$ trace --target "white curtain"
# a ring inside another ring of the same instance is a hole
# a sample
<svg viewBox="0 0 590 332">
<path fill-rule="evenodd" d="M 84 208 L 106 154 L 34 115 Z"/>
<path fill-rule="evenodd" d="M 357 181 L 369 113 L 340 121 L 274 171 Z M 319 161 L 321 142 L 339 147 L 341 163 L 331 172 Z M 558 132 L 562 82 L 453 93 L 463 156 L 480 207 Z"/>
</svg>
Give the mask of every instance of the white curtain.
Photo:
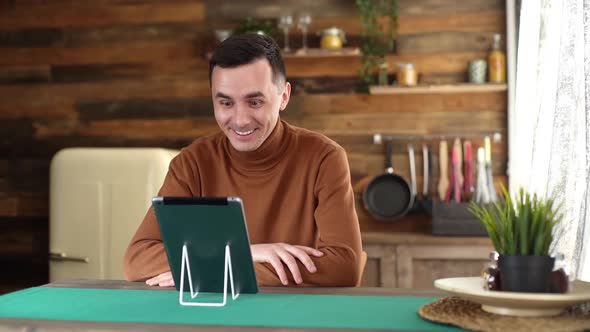
<svg viewBox="0 0 590 332">
<path fill-rule="evenodd" d="M 515 104 L 508 117 L 510 141 L 509 154 L 509 165 L 510 187 L 512 192 L 522 186 L 543 196 L 554 194 L 563 202 L 563 232 L 552 251 L 563 254 L 577 278 L 590 281 L 590 62 L 590 0 L 523 0 L 520 13 L 517 59 Z"/>
</svg>

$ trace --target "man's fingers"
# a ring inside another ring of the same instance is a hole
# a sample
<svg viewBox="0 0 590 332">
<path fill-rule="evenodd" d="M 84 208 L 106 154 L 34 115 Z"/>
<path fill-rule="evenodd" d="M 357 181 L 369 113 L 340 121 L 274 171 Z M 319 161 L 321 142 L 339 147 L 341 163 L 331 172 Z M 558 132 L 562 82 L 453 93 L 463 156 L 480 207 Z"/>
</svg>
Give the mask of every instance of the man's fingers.
<svg viewBox="0 0 590 332">
<path fill-rule="evenodd" d="M 252 258 L 254 262 L 263 262 L 271 264 L 280 280 L 283 285 L 288 285 L 288 273 L 290 272 L 296 284 L 301 284 L 303 280 L 298 261 L 300 261 L 310 273 L 315 273 L 317 269 L 311 257 L 322 257 L 324 253 L 316 249 L 306 246 L 286 244 L 287 243 L 272 243 L 270 244 L 257 244 L 251 245 Z M 285 264 L 289 270 L 290 271 L 286 271 Z"/>
<path fill-rule="evenodd" d="M 318 257 L 320 257 L 324 255 L 325 254 L 321 251 L 311 247 L 296 245 L 295 247 L 299 248 L 303 250 L 308 254 Z"/>
<path fill-rule="evenodd" d="M 296 257 L 305 266 L 309 272 L 313 273 L 317 271 L 317 269 L 313 261 L 310 257 L 308 251 L 302 248 L 307 248 L 309 247 L 293 246 L 289 246 L 289 247 L 285 249 L 292 255 Z"/>
<path fill-rule="evenodd" d="M 301 273 L 297 264 L 297 263 L 290 250 L 286 249 L 288 250 L 280 250 L 277 252 L 282 261 L 286 264 L 290 271 L 296 284 L 300 284 L 302 281 Z M 309 259 L 305 253 L 303 253 L 303 256 L 305 256 Z"/>
<path fill-rule="evenodd" d="M 159 285 L 161 287 L 167 287 L 174 286 L 174 281 L 171 275 L 169 278 L 166 278 L 162 280 L 160 280 Z"/>
<path fill-rule="evenodd" d="M 171 272 L 165 272 L 161 274 L 152 278 L 146 280 L 146 284 L 150 286 L 156 286 L 156 285 L 164 287 L 165 286 L 171 286 L 170 283 L 174 286 L 174 283 Z"/>
<path fill-rule="evenodd" d="M 146 284 L 150 286 L 154 286 L 159 284 L 160 276 L 159 274 L 158 276 L 156 276 L 147 280 L 146 279 Z"/>
<path fill-rule="evenodd" d="M 267 261 L 272 265 L 276 272 L 283 285 L 288 285 L 288 279 L 282 263 L 278 256 L 274 256 Z"/>
</svg>

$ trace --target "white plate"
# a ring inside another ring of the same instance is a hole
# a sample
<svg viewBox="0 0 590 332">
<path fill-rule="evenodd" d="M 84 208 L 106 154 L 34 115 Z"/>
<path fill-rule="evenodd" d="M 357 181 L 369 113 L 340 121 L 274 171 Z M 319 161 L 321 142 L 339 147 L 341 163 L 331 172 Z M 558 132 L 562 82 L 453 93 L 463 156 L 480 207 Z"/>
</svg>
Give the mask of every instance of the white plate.
<svg viewBox="0 0 590 332">
<path fill-rule="evenodd" d="M 484 290 L 482 286 L 482 277 L 464 277 L 460 278 L 453 278 L 439 279 L 434 282 L 435 287 L 468 300 L 482 304 L 482 310 L 497 314 L 517 316 L 545 316 L 558 315 L 567 307 L 576 304 L 590 301 L 590 283 L 577 280 L 574 281 L 572 289 L 567 293 L 560 294 L 550 293 L 528 293 Z"/>
</svg>

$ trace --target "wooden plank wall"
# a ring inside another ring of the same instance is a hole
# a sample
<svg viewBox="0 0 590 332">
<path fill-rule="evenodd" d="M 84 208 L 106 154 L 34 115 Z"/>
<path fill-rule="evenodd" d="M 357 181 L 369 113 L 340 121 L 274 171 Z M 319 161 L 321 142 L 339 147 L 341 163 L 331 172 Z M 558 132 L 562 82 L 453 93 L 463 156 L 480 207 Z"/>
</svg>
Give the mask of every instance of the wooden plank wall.
<svg viewBox="0 0 590 332">
<path fill-rule="evenodd" d="M 46 281 L 47 274 L 48 182 L 49 165 L 52 155 L 61 148 L 76 146 L 154 146 L 180 148 L 199 136 L 214 133 L 217 129 L 212 113 L 207 76 L 208 65 L 205 55 L 212 45 L 214 28 L 233 27 L 246 16 L 275 19 L 288 11 L 296 16 L 303 11 L 312 14 L 310 45 L 318 46 L 317 30 L 334 25 L 345 29 L 351 46 L 361 45 L 360 24 L 354 0 L 267 1 L 195 0 L 102 0 L 88 1 L 66 0 L 7 0 L 0 2 L 0 182 L 0 264 L 19 262 L 23 275 L 0 280 L 0 291 Z M 451 137 L 464 134 L 498 132 L 504 136 L 502 142 L 494 144 L 494 173 L 503 180 L 506 167 L 506 92 L 392 95 L 371 96 L 359 92 L 357 75 L 360 65 L 359 57 L 327 57 L 286 57 L 287 73 L 294 86 L 294 96 L 284 116 L 291 123 L 325 133 L 345 147 L 348 152 L 363 231 L 428 231 L 429 219 L 425 214 L 416 214 L 394 223 L 378 223 L 365 212 L 360 199 L 363 187 L 371 177 L 383 171 L 382 147 L 371 144 L 374 132 L 420 135 L 433 133 Z M 398 61 L 411 61 L 417 65 L 422 83 L 448 83 L 465 81 L 467 61 L 487 55 L 493 32 L 505 33 L 504 0 L 455 1 L 451 0 L 400 0 L 399 36 L 395 53 L 386 57 L 392 71 Z M 394 160 L 401 175 L 408 176 L 406 141 L 396 142 Z M 300 31 L 292 29 L 292 46 L 300 43 Z M 277 40 L 282 43 L 281 33 L 276 33 Z M 417 154 L 418 170 L 422 159 Z"/>
</svg>

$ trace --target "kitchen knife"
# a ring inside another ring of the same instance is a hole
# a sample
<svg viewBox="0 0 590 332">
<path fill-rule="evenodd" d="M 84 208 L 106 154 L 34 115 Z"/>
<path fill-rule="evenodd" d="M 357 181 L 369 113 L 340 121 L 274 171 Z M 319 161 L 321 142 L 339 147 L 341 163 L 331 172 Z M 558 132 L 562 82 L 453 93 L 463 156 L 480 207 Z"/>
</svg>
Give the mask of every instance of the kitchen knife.
<svg viewBox="0 0 590 332">
<path fill-rule="evenodd" d="M 487 178 L 487 186 L 489 194 L 489 200 L 494 203 L 497 199 L 497 195 L 495 190 L 493 178 L 492 174 L 492 170 L 491 147 L 491 141 L 489 136 L 486 136 L 484 140 L 485 152 L 485 162 Z"/>
<path fill-rule="evenodd" d="M 467 140 L 463 143 L 464 147 L 464 154 L 464 198 L 466 201 L 471 200 L 475 190 L 474 185 L 474 180 L 473 147 L 471 141 Z"/>
<path fill-rule="evenodd" d="M 439 178 L 438 188 L 439 200 L 444 201 L 449 186 L 448 163 L 448 148 L 446 140 L 441 140 L 439 147 L 439 167 L 440 171 Z"/>
</svg>

